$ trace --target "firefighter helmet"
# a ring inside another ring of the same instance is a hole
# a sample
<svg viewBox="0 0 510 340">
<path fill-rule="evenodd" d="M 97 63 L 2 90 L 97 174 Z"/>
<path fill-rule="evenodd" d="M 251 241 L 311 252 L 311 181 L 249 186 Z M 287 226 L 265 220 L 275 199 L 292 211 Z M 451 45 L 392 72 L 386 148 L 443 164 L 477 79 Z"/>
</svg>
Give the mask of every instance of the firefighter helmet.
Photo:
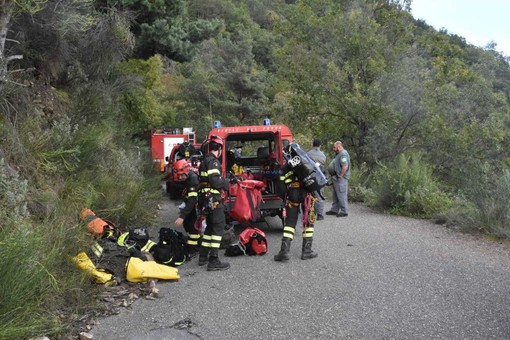
<svg viewBox="0 0 510 340">
<path fill-rule="evenodd" d="M 216 135 L 211 135 L 209 139 L 209 140 L 211 143 L 215 143 L 223 147 L 224 146 L 224 142 L 222 138 Z"/>
<path fill-rule="evenodd" d="M 186 174 L 189 170 L 191 166 L 189 162 L 187 160 L 183 159 L 182 159 L 175 162 L 172 167 L 175 174 L 179 175 L 184 174 Z"/>
</svg>

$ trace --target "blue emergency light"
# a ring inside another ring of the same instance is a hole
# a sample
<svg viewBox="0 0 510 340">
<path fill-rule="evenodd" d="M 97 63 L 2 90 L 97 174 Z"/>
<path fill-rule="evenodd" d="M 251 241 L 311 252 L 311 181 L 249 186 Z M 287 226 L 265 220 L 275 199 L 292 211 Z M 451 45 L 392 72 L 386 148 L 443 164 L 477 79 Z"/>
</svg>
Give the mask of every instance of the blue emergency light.
<svg viewBox="0 0 510 340">
<path fill-rule="evenodd" d="M 216 128 L 220 128 L 221 126 L 221 121 L 216 120 L 216 121 L 213 122 L 213 127 Z"/>
<path fill-rule="evenodd" d="M 270 119 L 267 118 L 263 120 L 263 124 L 264 126 L 271 125 L 271 123 Z"/>
</svg>

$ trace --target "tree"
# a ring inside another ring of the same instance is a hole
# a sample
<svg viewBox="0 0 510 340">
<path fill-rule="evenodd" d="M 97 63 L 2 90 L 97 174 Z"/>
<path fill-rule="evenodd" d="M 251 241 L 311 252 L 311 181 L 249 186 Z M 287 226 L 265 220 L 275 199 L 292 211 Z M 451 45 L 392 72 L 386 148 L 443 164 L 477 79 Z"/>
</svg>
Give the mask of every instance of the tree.
<svg viewBox="0 0 510 340">
<path fill-rule="evenodd" d="M 182 74 L 187 80 L 183 85 L 182 99 L 187 103 L 186 109 L 197 120 L 207 120 L 210 129 L 213 120 L 220 120 L 226 125 L 250 124 L 261 120 L 267 99 L 263 92 L 270 80 L 267 71 L 256 63 L 252 52 L 252 40 L 248 34 L 240 34 L 233 40 L 222 37 L 203 44 L 200 51 L 200 57 L 181 67 Z"/>
<path fill-rule="evenodd" d="M 25 13 L 34 14 L 42 10 L 46 4 L 46 0 L 24 0 L 20 1 L 8 0 L 1 0 L 0 3 L 0 82 L 4 82 L 8 80 L 8 65 L 11 61 L 24 58 L 23 56 L 18 54 L 12 55 L 8 55 L 6 43 L 8 41 L 14 43 L 17 41 L 8 38 L 9 29 L 12 19 L 20 14 Z"/>
<path fill-rule="evenodd" d="M 192 17 L 189 13 L 189 1 L 185 0 L 159 1 L 137 0 L 116 0 L 112 2 L 108 2 L 108 6 L 119 7 L 137 13 L 133 30 L 137 40 L 135 52 L 136 57 L 147 58 L 156 54 L 160 54 L 177 61 L 190 61 L 194 54 L 197 44 L 212 37 L 217 35 L 222 27 L 222 21 L 217 19 L 212 19 L 206 20 L 196 17 Z"/>
<path fill-rule="evenodd" d="M 286 38 L 286 44 L 278 51 L 280 68 L 279 79 L 285 79 L 292 84 L 294 112 L 305 125 L 318 125 L 327 129 L 323 132 L 325 139 L 342 139 L 353 151 L 353 160 L 359 164 L 374 160 L 374 155 L 367 154 L 368 148 L 368 138 L 376 126 L 387 119 L 388 109 L 382 100 L 381 81 L 390 70 L 398 55 L 407 41 L 409 33 L 409 25 L 408 18 L 400 8 L 391 1 L 342 1 L 325 0 L 316 2 L 298 1 L 292 15 L 280 24 L 280 33 Z"/>
</svg>

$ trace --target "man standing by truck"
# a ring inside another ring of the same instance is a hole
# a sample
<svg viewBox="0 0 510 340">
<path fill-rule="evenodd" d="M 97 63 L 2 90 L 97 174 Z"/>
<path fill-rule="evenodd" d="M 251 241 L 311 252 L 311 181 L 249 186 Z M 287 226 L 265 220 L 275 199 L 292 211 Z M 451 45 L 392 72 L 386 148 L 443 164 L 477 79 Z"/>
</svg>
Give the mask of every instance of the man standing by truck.
<svg viewBox="0 0 510 340">
<path fill-rule="evenodd" d="M 320 149 L 321 145 L 321 141 L 318 139 L 313 139 L 313 146 L 307 153 L 309 157 L 313 160 L 325 175 L 325 170 L 326 156 Z M 316 220 L 324 220 L 324 190 L 322 187 L 317 197 L 317 201 L 315 204 Z"/>
<path fill-rule="evenodd" d="M 335 141 L 333 149 L 336 154 L 335 157 L 328 167 L 328 171 L 332 178 L 333 186 L 333 202 L 330 210 L 325 215 L 336 215 L 336 217 L 344 217 L 348 216 L 348 183 L 351 171 L 351 162 L 349 153 L 344 149 L 341 141 Z"/>
<path fill-rule="evenodd" d="M 222 196 L 222 191 L 228 191 L 229 187 L 229 181 L 221 176 L 222 170 L 220 159 L 224 144 L 223 139 L 215 135 L 211 135 L 208 142 L 209 152 L 200 163 L 199 172 L 199 180 L 198 199 L 200 210 L 206 217 L 206 221 L 207 225 L 203 236 L 199 256 L 199 265 L 203 265 L 208 264 L 207 271 L 227 270 L 231 265 L 226 262 L 221 262 L 218 255 L 220 246 L 226 223 L 225 212 L 225 207 Z"/>
</svg>

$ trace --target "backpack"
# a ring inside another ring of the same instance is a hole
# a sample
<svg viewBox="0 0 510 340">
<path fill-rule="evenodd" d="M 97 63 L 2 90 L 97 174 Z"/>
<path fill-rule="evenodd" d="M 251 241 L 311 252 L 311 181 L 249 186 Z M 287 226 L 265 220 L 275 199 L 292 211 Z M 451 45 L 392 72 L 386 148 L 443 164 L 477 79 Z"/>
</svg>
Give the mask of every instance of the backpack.
<svg viewBox="0 0 510 340">
<path fill-rule="evenodd" d="M 304 150 L 303 151 L 297 143 L 292 143 L 285 149 L 287 160 L 287 166 L 292 169 L 295 174 L 303 184 L 305 189 L 309 192 L 319 192 L 321 188 L 327 184 L 327 180 L 323 172 Z"/>
<path fill-rule="evenodd" d="M 97 239 L 106 237 L 111 238 L 120 236 L 121 230 L 114 224 L 110 221 L 99 218 L 92 210 L 87 208 L 82 210 L 80 214 L 81 215 L 81 219 L 86 225 L 87 231 L 91 234 Z"/>
<path fill-rule="evenodd" d="M 159 263 L 174 267 L 182 265 L 187 260 L 186 241 L 184 236 L 182 233 L 170 228 L 166 228 L 162 227 L 159 232 L 159 242 L 154 246 L 152 250 L 155 261 Z"/>
<path fill-rule="evenodd" d="M 257 220 L 262 216 L 259 208 L 262 201 L 262 192 L 265 188 L 265 184 L 261 181 L 255 180 L 244 180 L 235 184 L 236 188 L 235 193 L 236 198 L 230 211 L 229 214 L 233 219 L 245 226 L 249 223 Z"/>
<path fill-rule="evenodd" d="M 226 256 L 253 255 L 264 255 L 267 251 L 267 239 L 265 233 L 259 229 L 254 227 L 248 227 L 240 233 L 238 243 L 230 245 L 226 250 L 225 253 Z"/>
</svg>

